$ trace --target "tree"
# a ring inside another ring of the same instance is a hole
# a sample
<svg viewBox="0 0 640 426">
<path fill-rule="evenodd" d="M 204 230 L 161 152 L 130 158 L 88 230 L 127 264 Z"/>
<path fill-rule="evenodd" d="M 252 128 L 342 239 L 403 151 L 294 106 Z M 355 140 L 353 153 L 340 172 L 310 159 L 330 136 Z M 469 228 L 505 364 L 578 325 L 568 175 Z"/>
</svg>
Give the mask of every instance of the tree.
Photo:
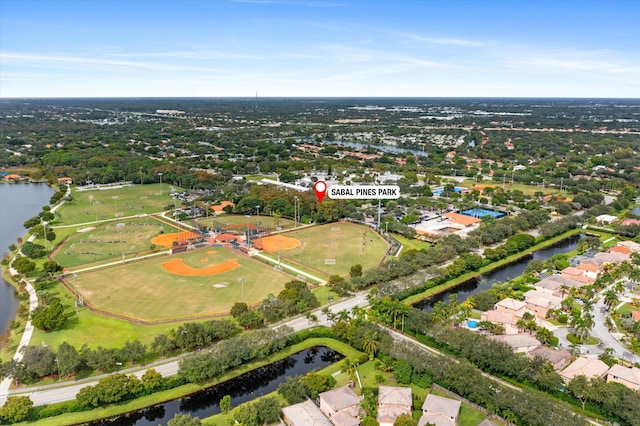
<svg viewBox="0 0 640 426">
<path fill-rule="evenodd" d="M 25 257 L 19 257 L 13 262 L 13 266 L 18 273 L 23 274 L 28 274 L 35 270 L 36 264 L 32 261 Z"/>
<path fill-rule="evenodd" d="M 319 373 L 314 372 L 310 372 L 305 375 L 301 380 L 301 381 L 305 386 L 307 388 L 308 394 L 312 399 L 316 399 L 320 393 L 329 390 L 335 384 L 335 380 L 332 376 L 328 375 L 324 375 Z"/>
<path fill-rule="evenodd" d="M 198 426 L 202 424 L 201 420 L 188 414 L 184 414 L 178 413 L 172 419 L 167 422 L 167 426 Z"/>
<path fill-rule="evenodd" d="M 140 360 L 145 357 L 147 345 L 143 345 L 139 340 L 136 340 L 132 342 L 127 341 L 123 347 L 119 351 L 119 356 L 123 359 L 128 361 L 132 364 Z"/>
<path fill-rule="evenodd" d="M 581 375 L 575 377 L 567 384 L 567 390 L 575 397 L 581 402 L 583 411 L 584 411 L 586 402 L 590 397 L 591 388 L 588 380 L 585 376 Z"/>
<path fill-rule="evenodd" d="M 23 349 L 23 356 L 22 360 L 27 370 L 32 377 L 43 377 L 51 375 L 57 372 L 56 355 L 48 346 L 42 346 L 28 346 Z"/>
<path fill-rule="evenodd" d="M 226 414 L 227 413 L 233 408 L 232 401 L 232 397 L 229 395 L 225 395 L 220 401 L 219 405 L 222 412 Z"/>
<path fill-rule="evenodd" d="M 361 264 L 354 264 L 350 269 L 350 277 L 353 278 L 357 277 L 361 277 L 363 272 L 363 268 Z"/>
<path fill-rule="evenodd" d="M 52 260 L 48 261 L 46 261 L 43 265 L 43 271 L 47 273 L 51 276 L 55 275 L 63 270 L 63 267 L 56 262 Z"/>
<path fill-rule="evenodd" d="M 170 352 L 176 348 L 175 341 L 164 334 L 161 334 L 156 336 L 151 346 L 152 350 L 158 353 L 163 356 L 165 356 Z"/>
<path fill-rule="evenodd" d="M 78 352 L 75 348 L 65 341 L 59 346 L 57 354 L 57 362 L 60 374 L 63 377 L 73 374 L 79 371 L 82 365 L 82 358 Z"/>
<path fill-rule="evenodd" d="M 304 384 L 303 384 L 300 376 L 296 376 L 292 377 L 289 377 L 282 383 L 278 386 L 277 392 L 290 404 L 295 404 L 301 402 L 303 402 L 306 398 L 308 390 Z"/>
<path fill-rule="evenodd" d="M 247 311 L 248 311 L 248 306 L 246 303 L 242 302 L 236 302 L 232 307 L 230 311 L 230 315 L 235 318 L 237 319 L 240 315 Z"/>
<path fill-rule="evenodd" d="M 259 399 L 253 404 L 258 414 L 259 424 L 273 424 L 277 422 L 280 416 L 281 410 L 280 404 L 278 402 L 275 397 L 267 396 Z"/>
<path fill-rule="evenodd" d="M 411 417 L 411 416 L 407 414 L 403 414 L 396 419 L 393 425 L 396 426 L 417 426 L 418 422 Z"/>
<path fill-rule="evenodd" d="M 549 344 L 552 340 L 554 336 L 552 332 L 544 327 L 539 327 L 541 328 L 537 328 L 536 335 L 537 339 L 544 345 Z"/>
<path fill-rule="evenodd" d="M 237 317 L 239 325 L 246 329 L 255 328 L 259 326 L 263 321 L 263 317 L 257 309 L 251 309 L 244 312 Z"/>
<path fill-rule="evenodd" d="M 362 341 L 362 345 L 364 352 L 368 354 L 369 360 L 373 360 L 377 351 L 378 351 L 379 345 L 378 338 L 375 332 L 371 331 L 367 331 Z"/>
<path fill-rule="evenodd" d="M 10 423 L 14 423 L 21 422 L 27 419 L 34 404 L 28 396 L 9 396 L 5 404 L 0 409 L 0 418 Z"/>
<path fill-rule="evenodd" d="M 154 369 L 150 367 L 141 377 L 141 382 L 143 387 L 148 390 L 153 391 L 161 386 L 163 382 L 163 378 L 161 374 Z"/>
<path fill-rule="evenodd" d="M 65 322 L 66 318 L 64 314 L 64 308 L 57 297 L 50 302 L 49 306 L 45 307 L 40 306 L 35 309 L 32 314 L 32 322 L 35 327 L 45 331 L 50 331 L 58 328 Z"/>
</svg>

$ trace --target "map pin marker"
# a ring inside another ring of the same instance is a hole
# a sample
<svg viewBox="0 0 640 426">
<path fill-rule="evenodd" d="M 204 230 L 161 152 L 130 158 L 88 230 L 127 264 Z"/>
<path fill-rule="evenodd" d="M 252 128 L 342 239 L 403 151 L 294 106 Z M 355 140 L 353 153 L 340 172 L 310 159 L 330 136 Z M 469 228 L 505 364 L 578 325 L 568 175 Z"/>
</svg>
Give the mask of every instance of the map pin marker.
<svg viewBox="0 0 640 426">
<path fill-rule="evenodd" d="M 327 185 L 324 181 L 318 180 L 314 185 L 314 191 L 316 195 L 319 202 L 321 203 L 325 195 L 327 189 Z"/>
</svg>

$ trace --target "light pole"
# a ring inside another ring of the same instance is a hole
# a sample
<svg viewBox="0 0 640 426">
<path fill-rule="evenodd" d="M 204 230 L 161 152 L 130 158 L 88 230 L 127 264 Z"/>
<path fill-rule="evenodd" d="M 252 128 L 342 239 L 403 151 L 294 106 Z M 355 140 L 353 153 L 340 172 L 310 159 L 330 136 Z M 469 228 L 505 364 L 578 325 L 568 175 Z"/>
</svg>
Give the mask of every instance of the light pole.
<svg viewBox="0 0 640 426">
<path fill-rule="evenodd" d="M 61 381 L 61 373 L 59 364 L 59 360 L 57 356 L 55 359 L 57 365 L 59 376 L 59 381 Z"/>
<path fill-rule="evenodd" d="M 122 257 L 122 261 L 124 265 L 125 261 L 124 244 L 124 231 L 125 223 L 120 223 L 116 224 L 116 229 L 120 229 L 121 233 L 121 241 Z"/>
<path fill-rule="evenodd" d="M 119 197 L 120 196 L 112 196 L 113 200 L 114 198 L 115 204 L 115 217 L 118 217 L 118 214 L 117 201 Z"/>
<path fill-rule="evenodd" d="M 294 196 L 294 228 L 298 227 L 297 226 L 298 207 L 298 196 Z"/>
<path fill-rule="evenodd" d="M 162 195 L 162 177 L 163 173 L 162 172 L 158 173 L 160 182 L 161 195 L 160 193 L 161 197 Z"/>
<path fill-rule="evenodd" d="M 87 177 L 86 182 L 86 186 L 90 185 L 89 184 L 89 176 L 90 172 L 88 170 L 86 173 Z"/>
<path fill-rule="evenodd" d="M 256 207 L 256 216 L 259 216 L 259 211 L 260 207 L 258 204 Z"/>
<path fill-rule="evenodd" d="M 241 301 L 244 302 L 244 278 L 240 278 L 239 280 L 241 284 L 241 291 L 242 297 Z"/>
</svg>

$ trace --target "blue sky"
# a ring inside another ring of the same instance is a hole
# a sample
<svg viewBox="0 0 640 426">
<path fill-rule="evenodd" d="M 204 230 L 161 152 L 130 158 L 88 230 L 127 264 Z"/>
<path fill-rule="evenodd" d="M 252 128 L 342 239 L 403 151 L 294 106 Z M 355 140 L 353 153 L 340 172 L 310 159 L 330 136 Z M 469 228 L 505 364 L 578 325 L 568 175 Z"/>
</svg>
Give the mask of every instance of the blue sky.
<svg viewBox="0 0 640 426">
<path fill-rule="evenodd" d="M 444 97 L 640 97 L 640 0 L 587 1 L 461 0 L 402 1 L 296 0 L 195 1 L 147 0 L 0 0 L 0 97 L 187 96 L 271 96 Z"/>
</svg>

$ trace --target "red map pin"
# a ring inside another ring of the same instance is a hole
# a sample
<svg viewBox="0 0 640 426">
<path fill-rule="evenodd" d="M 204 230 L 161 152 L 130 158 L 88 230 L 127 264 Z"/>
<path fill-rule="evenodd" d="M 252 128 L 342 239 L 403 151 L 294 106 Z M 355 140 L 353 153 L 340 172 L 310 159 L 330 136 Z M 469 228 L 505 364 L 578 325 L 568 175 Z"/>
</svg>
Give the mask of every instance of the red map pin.
<svg viewBox="0 0 640 426">
<path fill-rule="evenodd" d="M 314 191 L 317 197 L 319 202 L 321 203 L 326 193 L 327 187 L 326 183 L 324 181 L 320 180 L 314 184 Z"/>
</svg>

